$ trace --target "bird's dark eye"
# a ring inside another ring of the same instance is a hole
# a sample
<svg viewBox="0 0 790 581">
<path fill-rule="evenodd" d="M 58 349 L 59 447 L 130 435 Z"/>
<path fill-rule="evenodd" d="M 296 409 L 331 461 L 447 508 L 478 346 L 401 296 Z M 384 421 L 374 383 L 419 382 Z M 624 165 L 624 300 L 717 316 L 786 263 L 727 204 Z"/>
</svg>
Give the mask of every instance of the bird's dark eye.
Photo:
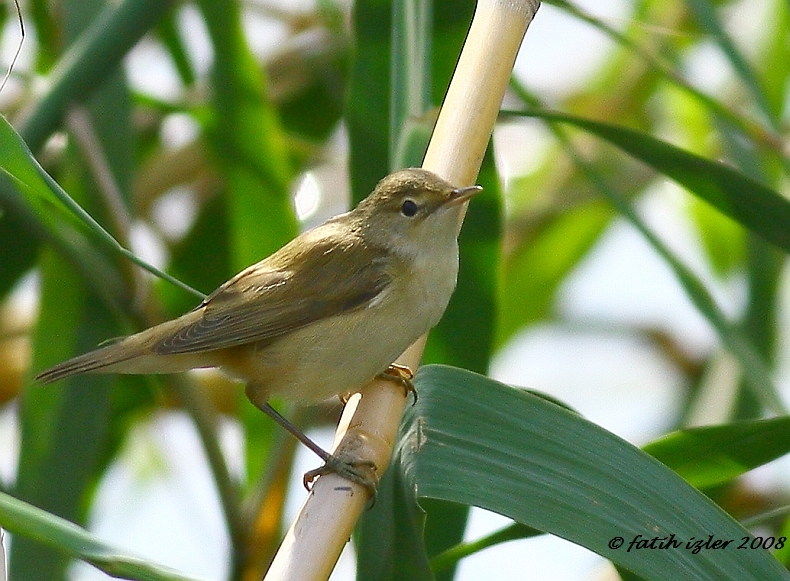
<svg viewBox="0 0 790 581">
<path fill-rule="evenodd" d="M 410 199 L 408 199 L 403 202 L 401 209 L 402 214 L 407 217 L 411 217 L 415 216 L 419 209 L 417 203 Z"/>
</svg>

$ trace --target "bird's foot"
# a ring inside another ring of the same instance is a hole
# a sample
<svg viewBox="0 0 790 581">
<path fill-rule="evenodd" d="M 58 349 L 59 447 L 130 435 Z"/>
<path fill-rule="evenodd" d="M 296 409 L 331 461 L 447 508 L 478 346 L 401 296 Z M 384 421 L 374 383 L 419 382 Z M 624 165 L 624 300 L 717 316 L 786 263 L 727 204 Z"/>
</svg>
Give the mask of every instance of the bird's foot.
<svg viewBox="0 0 790 581">
<path fill-rule="evenodd" d="M 312 489 L 312 485 L 316 478 L 330 473 L 334 473 L 346 479 L 363 486 L 369 493 L 371 500 L 375 503 L 379 478 L 376 472 L 376 466 L 372 461 L 366 460 L 347 460 L 341 457 L 334 455 L 328 455 L 325 460 L 325 463 L 319 468 L 306 472 L 303 477 L 303 484 L 308 491 Z"/>
<path fill-rule="evenodd" d="M 384 371 L 377 375 L 377 378 L 392 381 L 398 383 L 404 388 L 406 396 L 411 395 L 413 396 L 413 405 L 416 404 L 417 398 L 417 392 L 412 381 L 414 374 L 409 367 L 393 363 Z"/>
</svg>

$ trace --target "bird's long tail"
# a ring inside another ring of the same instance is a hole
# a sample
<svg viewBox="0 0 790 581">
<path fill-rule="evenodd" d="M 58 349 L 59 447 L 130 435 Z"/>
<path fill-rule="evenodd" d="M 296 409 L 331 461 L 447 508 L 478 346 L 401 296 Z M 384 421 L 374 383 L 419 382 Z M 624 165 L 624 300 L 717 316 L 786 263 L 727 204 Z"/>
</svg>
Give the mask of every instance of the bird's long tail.
<svg viewBox="0 0 790 581">
<path fill-rule="evenodd" d="M 73 358 L 46 370 L 36 376 L 34 380 L 47 384 L 74 375 L 92 372 L 112 372 L 110 367 L 141 355 L 137 350 L 128 348 L 124 339 L 117 342 Z"/>
<path fill-rule="evenodd" d="M 111 373 L 144 374 L 169 373 L 179 372 L 198 367 L 209 367 L 216 366 L 209 352 L 163 355 L 157 353 L 155 347 L 165 338 L 170 336 L 186 325 L 190 325 L 201 316 L 201 311 L 194 310 L 177 319 L 165 322 L 136 334 L 119 339 L 97 349 L 70 359 L 40 373 L 34 380 L 44 383 L 50 383 L 74 375 L 89 373 Z"/>
</svg>

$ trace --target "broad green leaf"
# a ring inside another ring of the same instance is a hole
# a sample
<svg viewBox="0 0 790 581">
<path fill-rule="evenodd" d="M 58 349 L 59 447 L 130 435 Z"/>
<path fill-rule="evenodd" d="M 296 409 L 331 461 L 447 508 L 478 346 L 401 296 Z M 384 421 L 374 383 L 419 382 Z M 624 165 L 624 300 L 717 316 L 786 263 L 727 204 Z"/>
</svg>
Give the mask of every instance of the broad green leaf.
<svg viewBox="0 0 790 581">
<path fill-rule="evenodd" d="M 618 147 L 672 179 L 725 214 L 787 252 L 790 251 L 790 202 L 774 190 L 748 177 L 730 166 L 692 154 L 643 132 L 607 123 L 555 112 L 530 110 L 523 112 L 508 112 L 512 114 L 535 117 L 569 124 L 590 132 Z"/>
<path fill-rule="evenodd" d="M 146 581 L 196 581 L 170 569 L 147 562 L 139 558 L 126 555 L 102 542 L 83 529 L 72 523 L 4 493 L 0 493 L 0 526 L 16 535 L 14 545 L 22 538 L 31 538 L 71 556 L 77 557 L 89 563 L 113 577 Z"/>
<path fill-rule="evenodd" d="M 582 545 L 650 581 L 716 580 L 759 581 L 790 579 L 790 575 L 766 550 L 736 550 L 737 544 L 750 534 L 725 512 L 664 465 L 632 445 L 574 413 L 538 397 L 464 370 L 440 366 L 422 367 L 416 379 L 420 400 L 407 411 L 397 445 L 396 466 L 403 471 L 407 487 L 419 498 L 435 498 L 478 506 L 507 516 L 523 524 Z M 668 550 L 627 550 L 632 540 L 672 536 L 683 544 Z M 733 541 L 724 549 L 693 552 L 685 546 L 691 540 L 708 540 L 708 536 Z M 622 537 L 623 547 L 611 548 L 610 541 Z"/>
<path fill-rule="evenodd" d="M 711 487 L 726 483 L 754 468 L 776 459 L 790 452 L 790 417 L 781 417 L 772 419 L 745 421 L 724 425 L 687 429 L 673 432 L 643 447 L 644 451 L 671 468 L 696 488 Z"/>
</svg>

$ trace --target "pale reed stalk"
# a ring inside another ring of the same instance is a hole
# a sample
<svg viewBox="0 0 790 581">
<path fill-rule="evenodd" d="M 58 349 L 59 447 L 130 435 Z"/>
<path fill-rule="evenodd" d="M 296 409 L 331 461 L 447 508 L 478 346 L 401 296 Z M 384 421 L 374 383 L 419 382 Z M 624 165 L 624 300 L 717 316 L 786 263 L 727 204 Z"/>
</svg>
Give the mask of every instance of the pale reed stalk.
<svg viewBox="0 0 790 581">
<path fill-rule="evenodd" d="M 477 176 L 509 79 L 522 39 L 539 5 L 538 0 L 479 0 L 470 30 L 428 148 L 423 166 L 459 186 L 471 185 Z M 328 578 L 357 521 L 369 500 L 365 489 L 331 473 L 318 479 L 287 534 L 264 580 L 322 581 Z M 381 475 L 389 461 L 406 400 L 402 389 L 387 381 L 376 380 L 362 390 L 362 397 L 355 396 L 346 407 L 337 432 L 335 452 L 372 461 Z M 402 354 L 397 363 L 416 369 L 420 362 L 425 342 L 424 337 Z"/>
</svg>

